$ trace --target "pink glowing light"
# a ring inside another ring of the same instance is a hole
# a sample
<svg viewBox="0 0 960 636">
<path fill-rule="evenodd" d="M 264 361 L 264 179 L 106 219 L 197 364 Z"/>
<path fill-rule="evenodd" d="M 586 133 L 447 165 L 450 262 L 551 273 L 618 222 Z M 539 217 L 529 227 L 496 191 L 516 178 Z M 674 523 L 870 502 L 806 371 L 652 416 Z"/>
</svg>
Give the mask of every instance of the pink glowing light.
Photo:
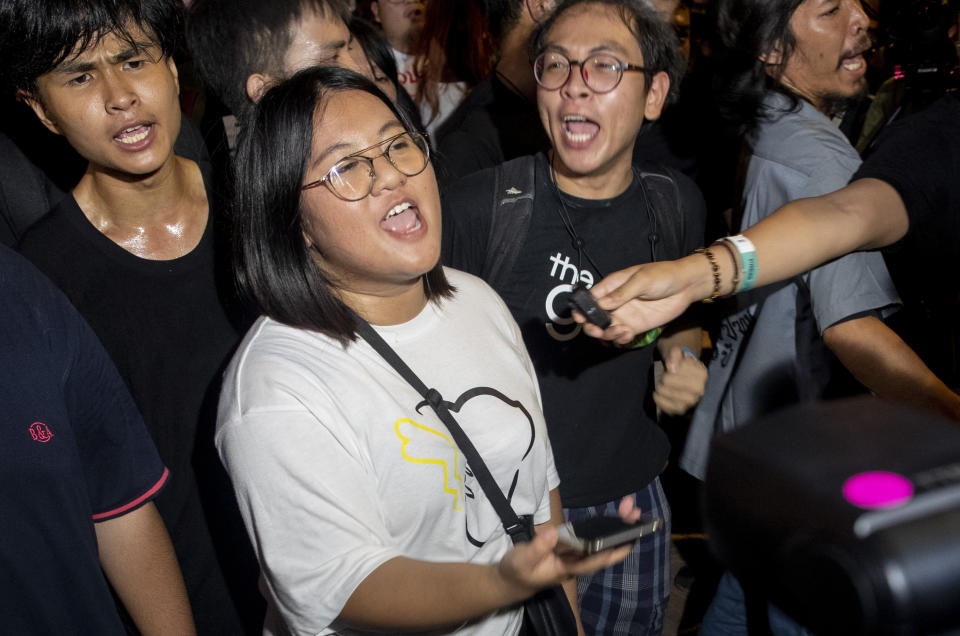
<svg viewBox="0 0 960 636">
<path fill-rule="evenodd" d="M 888 508 L 896 507 L 910 500 L 914 493 L 914 486 L 908 479 L 896 473 L 883 471 L 870 471 L 855 475 L 846 480 L 843 486 L 843 496 L 850 503 L 861 508 L 871 509 Z"/>
</svg>

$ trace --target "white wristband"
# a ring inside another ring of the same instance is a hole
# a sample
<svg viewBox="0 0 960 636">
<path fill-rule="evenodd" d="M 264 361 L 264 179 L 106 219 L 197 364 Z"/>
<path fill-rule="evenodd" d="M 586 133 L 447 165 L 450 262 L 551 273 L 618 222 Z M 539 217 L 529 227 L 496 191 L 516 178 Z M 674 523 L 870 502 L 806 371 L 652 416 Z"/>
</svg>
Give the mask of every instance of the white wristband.
<svg viewBox="0 0 960 636">
<path fill-rule="evenodd" d="M 758 274 L 758 270 L 755 247 L 749 239 L 742 235 L 733 235 L 724 238 L 736 248 L 740 255 L 741 259 L 742 278 L 735 293 L 749 290 L 754 286 Z"/>
</svg>

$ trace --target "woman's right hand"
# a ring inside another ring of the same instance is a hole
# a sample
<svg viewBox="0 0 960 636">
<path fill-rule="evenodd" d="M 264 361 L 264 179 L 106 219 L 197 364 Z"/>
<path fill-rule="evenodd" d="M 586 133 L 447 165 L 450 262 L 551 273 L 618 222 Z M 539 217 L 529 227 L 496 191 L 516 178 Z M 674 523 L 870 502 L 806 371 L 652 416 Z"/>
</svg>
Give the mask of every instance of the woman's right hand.
<svg viewBox="0 0 960 636">
<path fill-rule="evenodd" d="M 558 533 L 556 526 L 542 525 L 536 528 L 535 536 L 531 541 L 515 545 L 501 560 L 497 568 L 497 572 L 505 585 L 521 598 L 526 599 L 540 590 L 560 584 L 578 575 L 591 573 L 615 564 L 625 559 L 629 553 L 632 544 L 628 544 L 587 556 L 581 555 L 557 554 Z"/>
</svg>

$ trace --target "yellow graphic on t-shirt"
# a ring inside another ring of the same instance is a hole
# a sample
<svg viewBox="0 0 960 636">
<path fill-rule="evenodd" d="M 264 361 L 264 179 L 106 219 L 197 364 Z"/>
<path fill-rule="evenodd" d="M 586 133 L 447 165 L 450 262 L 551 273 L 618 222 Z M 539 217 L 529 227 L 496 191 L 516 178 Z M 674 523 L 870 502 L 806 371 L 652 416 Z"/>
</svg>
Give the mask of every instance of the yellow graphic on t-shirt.
<svg viewBox="0 0 960 636">
<path fill-rule="evenodd" d="M 422 425 L 407 418 L 401 418 L 395 422 L 395 432 L 402 441 L 401 448 L 401 454 L 406 461 L 416 464 L 434 464 L 442 467 L 444 479 L 443 490 L 454 497 L 453 506 L 455 510 L 462 511 L 460 504 L 463 482 L 459 465 L 460 454 L 454 442 L 445 434 Z M 416 439 L 422 436 L 422 446 L 436 453 L 436 440 L 425 436 L 433 435 L 442 439 L 450 447 L 452 458 L 444 459 L 414 456 L 421 440 Z M 450 459 L 452 459 L 454 482 L 450 478 Z M 409 429 L 409 433 L 402 432 L 401 427 Z M 413 443 L 413 448 L 408 450 L 409 445 Z"/>
</svg>

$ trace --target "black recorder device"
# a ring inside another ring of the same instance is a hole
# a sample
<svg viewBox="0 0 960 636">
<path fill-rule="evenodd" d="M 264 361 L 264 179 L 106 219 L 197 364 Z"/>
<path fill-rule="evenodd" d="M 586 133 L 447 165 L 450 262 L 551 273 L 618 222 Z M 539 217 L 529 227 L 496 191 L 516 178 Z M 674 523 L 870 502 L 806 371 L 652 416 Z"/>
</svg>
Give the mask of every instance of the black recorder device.
<svg viewBox="0 0 960 636">
<path fill-rule="evenodd" d="M 609 313 L 599 307 L 587 288 L 586 284 L 582 282 L 578 282 L 569 293 L 568 300 L 569 309 L 579 311 L 586 319 L 589 322 L 603 329 L 608 328 L 611 324 L 611 319 Z"/>
<path fill-rule="evenodd" d="M 795 406 L 775 412 L 732 432 L 714 438 L 705 482 L 705 521 L 712 548 L 742 582 L 747 595 L 752 591 L 771 601 L 817 635 L 915 636 L 951 633 L 960 628 L 960 426 L 937 415 L 867 397 Z"/>
<path fill-rule="evenodd" d="M 662 519 L 649 513 L 641 516 L 637 522 L 632 524 L 625 522 L 618 517 L 610 516 L 600 516 L 580 521 L 564 523 L 558 529 L 560 542 L 566 550 L 587 555 L 594 554 L 605 549 L 616 547 L 648 535 L 660 529 L 663 524 Z"/>
</svg>

